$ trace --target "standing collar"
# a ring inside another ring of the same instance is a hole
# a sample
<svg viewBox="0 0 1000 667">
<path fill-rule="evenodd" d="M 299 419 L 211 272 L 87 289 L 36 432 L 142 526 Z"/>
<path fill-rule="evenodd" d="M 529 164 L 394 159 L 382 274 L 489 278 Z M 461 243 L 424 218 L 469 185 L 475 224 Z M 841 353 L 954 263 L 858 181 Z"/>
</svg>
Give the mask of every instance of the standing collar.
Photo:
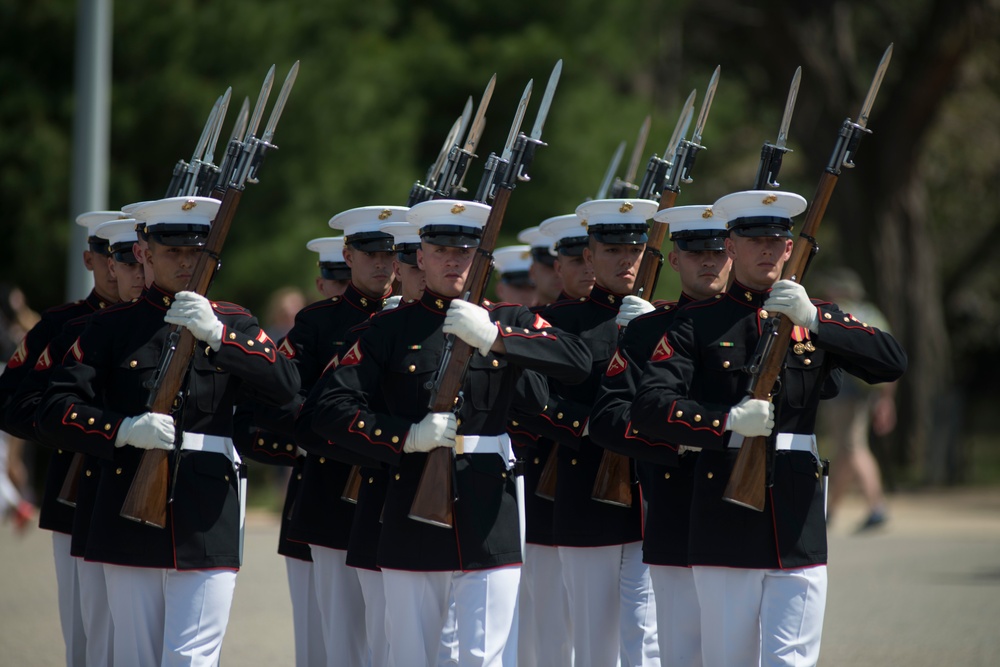
<svg viewBox="0 0 1000 667">
<path fill-rule="evenodd" d="M 154 282 L 145 292 L 145 298 L 152 303 L 162 308 L 169 308 L 173 302 L 174 298 L 174 293 L 166 291 Z"/>
<path fill-rule="evenodd" d="M 616 309 L 620 307 L 623 296 L 615 293 L 595 283 L 589 297 L 591 301 L 593 301 L 605 307 Z"/>
<path fill-rule="evenodd" d="M 763 291 L 753 289 L 742 284 L 734 280 L 728 291 L 729 296 L 738 302 L 754 308 L 761 308 L 769 293 L 770 289 Z"/>
<path fill-rule="evenodd" d="M 106 308 L 113 303 L 104 299 L 97 293 L 96 289 L 92 289 L 85 299 L 85 301 L 94 311 Z"/>
<path fill-rule="evenodd" d="M 371 298 L 359 291 L 351 281 L 347 287 L 341 298 L 359 309 L 370 313 L 374 313 L 380 311 L 384 305 L 385 297 L 379 298 Z"/>
<path fill-rule="evenodd" d="M 425 307 L 433 312 L 445 315 L 453 298 L 443 296 L 432 291 L 428 288 L 425 288 L 420 300 Z"/>
</svg>

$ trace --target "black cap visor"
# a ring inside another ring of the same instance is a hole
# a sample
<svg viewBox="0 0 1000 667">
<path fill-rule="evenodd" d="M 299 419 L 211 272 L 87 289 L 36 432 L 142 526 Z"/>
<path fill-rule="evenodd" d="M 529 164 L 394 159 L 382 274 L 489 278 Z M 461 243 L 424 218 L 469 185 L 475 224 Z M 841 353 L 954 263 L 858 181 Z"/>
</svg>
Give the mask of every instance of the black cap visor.
<svg viewBox="0 0 1000 667">
<path fill-rule="evenodd" d="M 792 238 L 792 223 L 790 219 L 770 216 L 757 216 L 753 217 L 737 218 L 728 222 L 730 232 L 745 237 L 777 237 Z"/>
<path fill-rule="evenodd" d="M 422 240 L 435 245 L 464 248 L 471 248 L 478 247 L 480 243 L 482 232 L 481 228 L 458 225 L 427 225 L 420 229 L 420 236 Z"/>
</svg>

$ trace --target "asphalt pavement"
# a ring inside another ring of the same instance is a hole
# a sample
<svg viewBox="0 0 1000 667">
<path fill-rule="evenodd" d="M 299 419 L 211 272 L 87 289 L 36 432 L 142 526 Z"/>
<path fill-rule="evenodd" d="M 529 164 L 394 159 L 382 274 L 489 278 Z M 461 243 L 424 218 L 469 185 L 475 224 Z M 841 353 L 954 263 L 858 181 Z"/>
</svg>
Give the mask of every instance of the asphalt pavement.
<svg viewBox="0 0 1000 667">
<path fill-rule="evenodd" d="M 994 666 L 1000 661 L 1000 488 L 897 495 L 890 497 L 890 521 L 882 528 L 855 536 L 852 531 L 865 515 L 858 499 L 848 499 L 831 529 L 829 579 L 830 583 L 820 664 L 861 666 Z M 31 667 L 63 664 L 63 646 L 59 627 L 50 533 L 35 528 L 15 537 L 9 524 L 0 526 L 0 665 Z M 276 515 L 253 512 L 248 519 L 244 566 L 239 575 L 230 622 L 223 649 L 222 665 L 294 665 L 291 614 L 283 558 L 275 554 L 278 526 Z"/>
</svg>

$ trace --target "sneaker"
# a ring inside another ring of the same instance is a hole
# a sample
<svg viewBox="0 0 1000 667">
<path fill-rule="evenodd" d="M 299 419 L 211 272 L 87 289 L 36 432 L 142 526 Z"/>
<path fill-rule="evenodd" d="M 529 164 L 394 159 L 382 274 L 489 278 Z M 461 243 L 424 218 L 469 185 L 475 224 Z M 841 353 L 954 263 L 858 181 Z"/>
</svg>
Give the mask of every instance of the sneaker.
<svg viewBox="0 0 1000 667">
<path fill-rule="evenodd" d="M 881 527 L 887 522 L 888 518 L 885 512 L 881 510 L 876 510 L 871 512 L 865 521 L 856 529 L 855 533 L 862 533 Z"/>
</svg>

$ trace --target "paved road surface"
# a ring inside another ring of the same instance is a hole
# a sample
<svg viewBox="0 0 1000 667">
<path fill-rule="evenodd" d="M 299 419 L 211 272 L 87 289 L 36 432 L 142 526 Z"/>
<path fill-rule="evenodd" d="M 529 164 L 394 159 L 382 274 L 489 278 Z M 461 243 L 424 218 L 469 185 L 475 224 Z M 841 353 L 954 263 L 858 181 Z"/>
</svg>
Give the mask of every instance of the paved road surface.
<svg viewBox="0 0 1000 667">
<path fill-rule="evenodd" d="M 887 528 L 875 534 L 852 536 L 849 530 L 863 518 L 859 502 L 848 500 L 831 533 L 830 584 L 821 665 L 881 666 L 1000 665 L 1000 489 L 898 496 L 891 498 L 891 520 Z M 58 623 L 49 532 L 33 530 L 19 540 L 6 525 L 0 527 L 0 665 L 24 667 L 62 664 L 62 646 Z M 275 552 L 277 521 L 272 515 L 256 514 L 248 522 L 245 565 L 239 576 L 229 629 L 223 652 L 223 665 L 293 665 L 291 616 L 283 560 Z"/>
</svg>

